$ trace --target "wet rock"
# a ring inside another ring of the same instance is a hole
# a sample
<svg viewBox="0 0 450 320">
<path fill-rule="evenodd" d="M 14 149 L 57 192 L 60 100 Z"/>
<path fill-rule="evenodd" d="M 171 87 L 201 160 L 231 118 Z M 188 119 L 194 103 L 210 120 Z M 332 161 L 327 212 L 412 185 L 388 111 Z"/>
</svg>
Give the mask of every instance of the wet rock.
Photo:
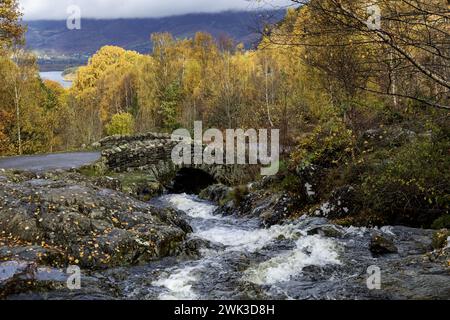
<svg viewBox="0 0 450 320">
<path fill-rule="evenodd" d="M 138 197 L 136 198 L 142 201 L 148 201 L 153 198 L 162 194 L 165 190 L 163 186 L 163 185 L 158 182 L 150 182 L 148 183 L 138 184 L 135 189 L 131 189 L 133 190 L 127 194 Z M 126 192 L 126 189 L 122 191 Z"/>
<path fill-rule="evenodd" d="M 385 233 L 389 237 L 395 239 L 395 245 L 399 250 L 399 254 L 403 256 L 414 255 L 422 255 L 434 250 L 433 249 L 431 243 L 432 236 L 433 230 L 418 229 L 401 226 L 397 226 L 393 227 L 385 227 L 380 229 L 380 231 Z"/>
<path fill-rule="evenodd" d="M 112 190 L 99 188 L 86 181 L 82 183 L 72 181 L 68 175 L 66 180 L 51 180 L 47 181 L 27 180 L 18 183 L 0 182 L 0 245 L 2 241 L 6 246 L 15 247 L 25 243 L 29 247 L 38 246 L 49 247 L 62 253 L 64 265 L 72 263 L 85 267 L 104 267 L 134 264 L 177 253 L 187 233 L 193 231 L 175 210 L 157 208 Z"/>
<path fill-rule="evenodd" d="M 0 298 L 10 297 L 13 295 L 24 293 L 39 292 L 46 292 L 52 290 L 58 290 L 67 288 L 67 283 L 68 275 L 64 271 L 60 269 L 39 267 L 35 262 L 20 261 L 9 261 L 0 263 Z"/>
<path fill-rule="evenodd" d="M 449 230 L 445 229 L 441 229 L 443 230 L 436 231 L 433 235 L 432 240 L 432 247 L 436 250 L 442 249 L 450 245 L 450 243 L 448 243 L 448 240 L 450 236 L 450 234 Z"/>
<path fill-rule="evenodd" d="M 325 237 L 338 238 L 342 237 L 344 234 L 344 230 L 341 228 L 337 226 L 333 225 L 329 224 L 331 225 L 324 225 L 316 227 L 310 228 L 312 229 L 307 230 L 307 234 L 310 235 L 315 235 L 317 234 Z"/>
<path fill-rule="evenodd" d="M 182 252 L 188 256 L 200 256 L 201 254 L 200 250 L 205 249 L 218 249 L 217 246 L 206 240 L 198 238 L 191 238 L 186 241 L 183 248 Z"/>
<path fill-rule="evenodd" d="M 0 298 L 3 298 L 8 295 L 19 291 L 23 291 L 29 289 L 33 285 L 33 281 L 35 277 L 37 270 L 36 264 L 24 262 L 9 261 L 7 262 L 0 263 Z"/>
<path fill-rule="evenodd" d="M 19 260 L 0 263 L 0 299 L 6 299 L 19 300 L 23 299 L 42 300 L 62 299 L 67 300 L 92 300 L 115 299 L 119 297 L 117 287 L 107 278 L 100 274 L 91 275 L 85 270 L 80 270 L 81 282 L 81 289 L 71 290 L 68 286 L 69 278 L 74 272 L 68 269 L 44 267 L 34 263 Z"/>
<path fill-rule="evenodd" d="M 0 248 L 0 261 L 20 261 L 46 265 L 53 263 L 63 263 L 65 258 L 62 252 L 56 249 L 47 247 L 47 248 L 35 245 L 33 246 L 10 246 L 2 245 Z"/>
<path fill-rule="evenodd" d="M 371 239 L 370 243 L 369 248 L 372 253 L 376 255 L 380 255 L 392 253 L 398 253 L 398 249 L 395 245 L 392 239 L 390 239 L 383 235 L 379 234 L 374 234 Z"/>
<path fill-rule="evenodd" d="M 351 186 L 343 186 L 333 191 L 331 195 L 327 201 L 314 210 L 314 215 L 326 217 L 332 219 L 338 219 L 348 217 L 356 212 L 357 205 L 355 199 L 355 189 Z"/>
<path fill-rule="evenodd" d="M 228 198 L 231 191 L 231 188 L 227 186 L 220 184 L 215 184 L 208 187 L 201 192 L 199 196 L 202 199 L 215 202 L 217 203 L 221 203 Z"/>
<path fill-rule="evenodd" d="M 241 216 L 257 217 L 261 219 L 264 226 L 269 227 L 280 223 L 291 216 L 296 206 L 297 201 L 287 193 L 282 192 L 278 193 L 263 191 L 257 191 L 249 194 L 241 201 L 240 205 L 234 208 L 234 213 L 235 213 Z"/>
</svg>

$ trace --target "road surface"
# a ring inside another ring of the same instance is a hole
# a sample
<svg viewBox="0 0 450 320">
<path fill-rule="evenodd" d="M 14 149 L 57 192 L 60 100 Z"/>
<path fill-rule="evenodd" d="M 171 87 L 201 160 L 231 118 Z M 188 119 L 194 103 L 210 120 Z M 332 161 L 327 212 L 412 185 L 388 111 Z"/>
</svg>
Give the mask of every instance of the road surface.
<svg viewBox="0 0 450 320">
<path fill-rule="evenodd" d="M 100 152 L 77 152 L 73 153 L 66 153 L 42 155 L 30 156 L 21 156 L 0 158 L 0 169 L 13 169 L 31 171 L 43 171 L 61 169 L 65 170 L 67 169 L 78 168 L 92 163 L 99 159 L 101 155 Z"/>
</svg>

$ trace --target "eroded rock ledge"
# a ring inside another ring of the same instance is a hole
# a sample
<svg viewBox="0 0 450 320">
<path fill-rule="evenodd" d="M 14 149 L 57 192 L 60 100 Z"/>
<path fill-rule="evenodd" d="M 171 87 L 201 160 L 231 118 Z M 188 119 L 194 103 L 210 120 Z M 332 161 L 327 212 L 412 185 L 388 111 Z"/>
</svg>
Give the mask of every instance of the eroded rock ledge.
<svg viewBox="0 0 450 320">
<path fill-rule="evenodd" d="M 173 210 L 156 208 L 118 192 L 95 186 L 76 173 L 62 173 L 45 175 L 0 173 L 0 260 L 22 260 L 59 266 L 74 264 L 84 268 L 98 268 L 136 264 L 165 256 L 177 254 L 187 234 L 192 231 L 189 225 Z"/>
</svg>

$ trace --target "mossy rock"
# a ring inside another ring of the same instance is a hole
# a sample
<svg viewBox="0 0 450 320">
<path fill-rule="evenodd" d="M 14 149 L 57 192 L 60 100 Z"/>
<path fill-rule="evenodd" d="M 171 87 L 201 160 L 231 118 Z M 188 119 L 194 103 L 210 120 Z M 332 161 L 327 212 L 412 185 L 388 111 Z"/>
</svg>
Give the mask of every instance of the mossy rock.
<svg viewBox="0 0 450 320">
<path fill-rule="evenodd" d="M 434 229 L 442 229 L 447 228 L 445 229 L 450 229 L 450 215 L 445 215 L 437 219 L 433 222 L 432 227 Z"/>
<path fill-rule="evenodd" d="M 379 234 L 374 234 L 376 235 L 373 235 L 371 240 L 369 250 L 375 255 L 380 255 L 394 253 L 398 253 L 398 249 L 395 245 L 393 241 L 393 240 Z"/>
<path fill-rule="evenodd" d="M 114 177 L 121 182 L 122 186 L 122 192 L 126 193 L 130 195 L 143 201 L 149 201 L 150 199 L 163 193 L 164 189 L 162 185 L 157 181 L 155 180 L 154 175 L 143 172 L 135 172 L 131 173 L 118 174 Z"/>
<path fill-rule="evenodd" d="M 448 239 L 450 236 L 450 231 L 447 229 L 444 229 L 437 231 L 433 234 L 432 243 L 432 247 L 436 250 L 442 249 L 442 248 L 446 247 L 448 243 Z"/>
<path fill-rule="evenodd" d="M 89 178 L 96 177 L 101 177 L 107 175 L 107 169 L 104 163 L 100 161 L 96 163 L 95 164 L 82 167 L 77 170 L 76 171 L 82 175 Z"/>
</svg>

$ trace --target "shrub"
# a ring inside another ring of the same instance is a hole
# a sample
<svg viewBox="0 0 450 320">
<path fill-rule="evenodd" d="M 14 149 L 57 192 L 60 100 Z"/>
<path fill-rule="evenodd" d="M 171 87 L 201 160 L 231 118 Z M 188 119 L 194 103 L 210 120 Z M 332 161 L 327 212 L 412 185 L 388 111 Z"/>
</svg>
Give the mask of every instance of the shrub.
<svg viewBox="0 0 450 320">
<path fill-rule="evenodd" d="M 429 227 L 434 220 L 448 212 L 450 200 L 450 176 L 449 157 L 450 144 L 449 140 L 434 141 L 428 136 L 414 141 L 395 150 L 395 153 L 372 170 L 364 174 L 361 189 L 364 206 L 373 210 L 383 217 L 390 223 L 401 223 L 416 226 Z"/>
<path fill-rule="evenodd" d="M 280 184 L 280 186 L 281 190 L 286 191 L 292 193 L 298 193 L 305 188 L 303 186 L 299 177 L 293 174 L 287 174 L 283 179 Z"/>
<path fill-rule="evenodd" d="M 445 228 L 450 229 L 450 215 L 448 214 L 441 217 L 440 217 L 433 222 L 432 227 L 434 229 L 443 229 Z"/>
<path fill-rule="evenodd" d="M 233 189 L 230 193 L 229 197 L 232 199 L 235 205 L 236 206 L 240 206 L 240 205 L 244 199 L 249 193 L 248 187 L 246 185 L 242 185 L 234 188 Z"/>
<path fill-rule="evenodd" d="M 317 126 L 313 132 L 313 133 L 301 139 L 298 146 L 292 156 L 292 164 L 297 167 L 297 166 L 306 167 L 311 164 L 318 165 L 322 167 L 328 167 L 342 164 L 347 162 L 351 157 L 354 149 L 355 139 L 352 131 L 347 129 L 342 119 L 337 118 L 333 118 L 326 123 Z"/>
<path fill-rule="evenodd" d="M 132 115 L 128 113 L 118 113 L 113 116 L 111 121 L 106 127 L 106 131 L 108 135 L 129 135 L 133 134 L 134 130 L 134 119 Z"/>
<path fill-rule="evenodd" d="M 432 247 L 436 250 L 438 250 L 444 248 L 448 243 L 448 241 L 447 241 L 450 236 L 450 232 L 446 229 L 442 229 L 442 230 L 437 231 L 433 234 L 432 241 Z"/>
</svg>

